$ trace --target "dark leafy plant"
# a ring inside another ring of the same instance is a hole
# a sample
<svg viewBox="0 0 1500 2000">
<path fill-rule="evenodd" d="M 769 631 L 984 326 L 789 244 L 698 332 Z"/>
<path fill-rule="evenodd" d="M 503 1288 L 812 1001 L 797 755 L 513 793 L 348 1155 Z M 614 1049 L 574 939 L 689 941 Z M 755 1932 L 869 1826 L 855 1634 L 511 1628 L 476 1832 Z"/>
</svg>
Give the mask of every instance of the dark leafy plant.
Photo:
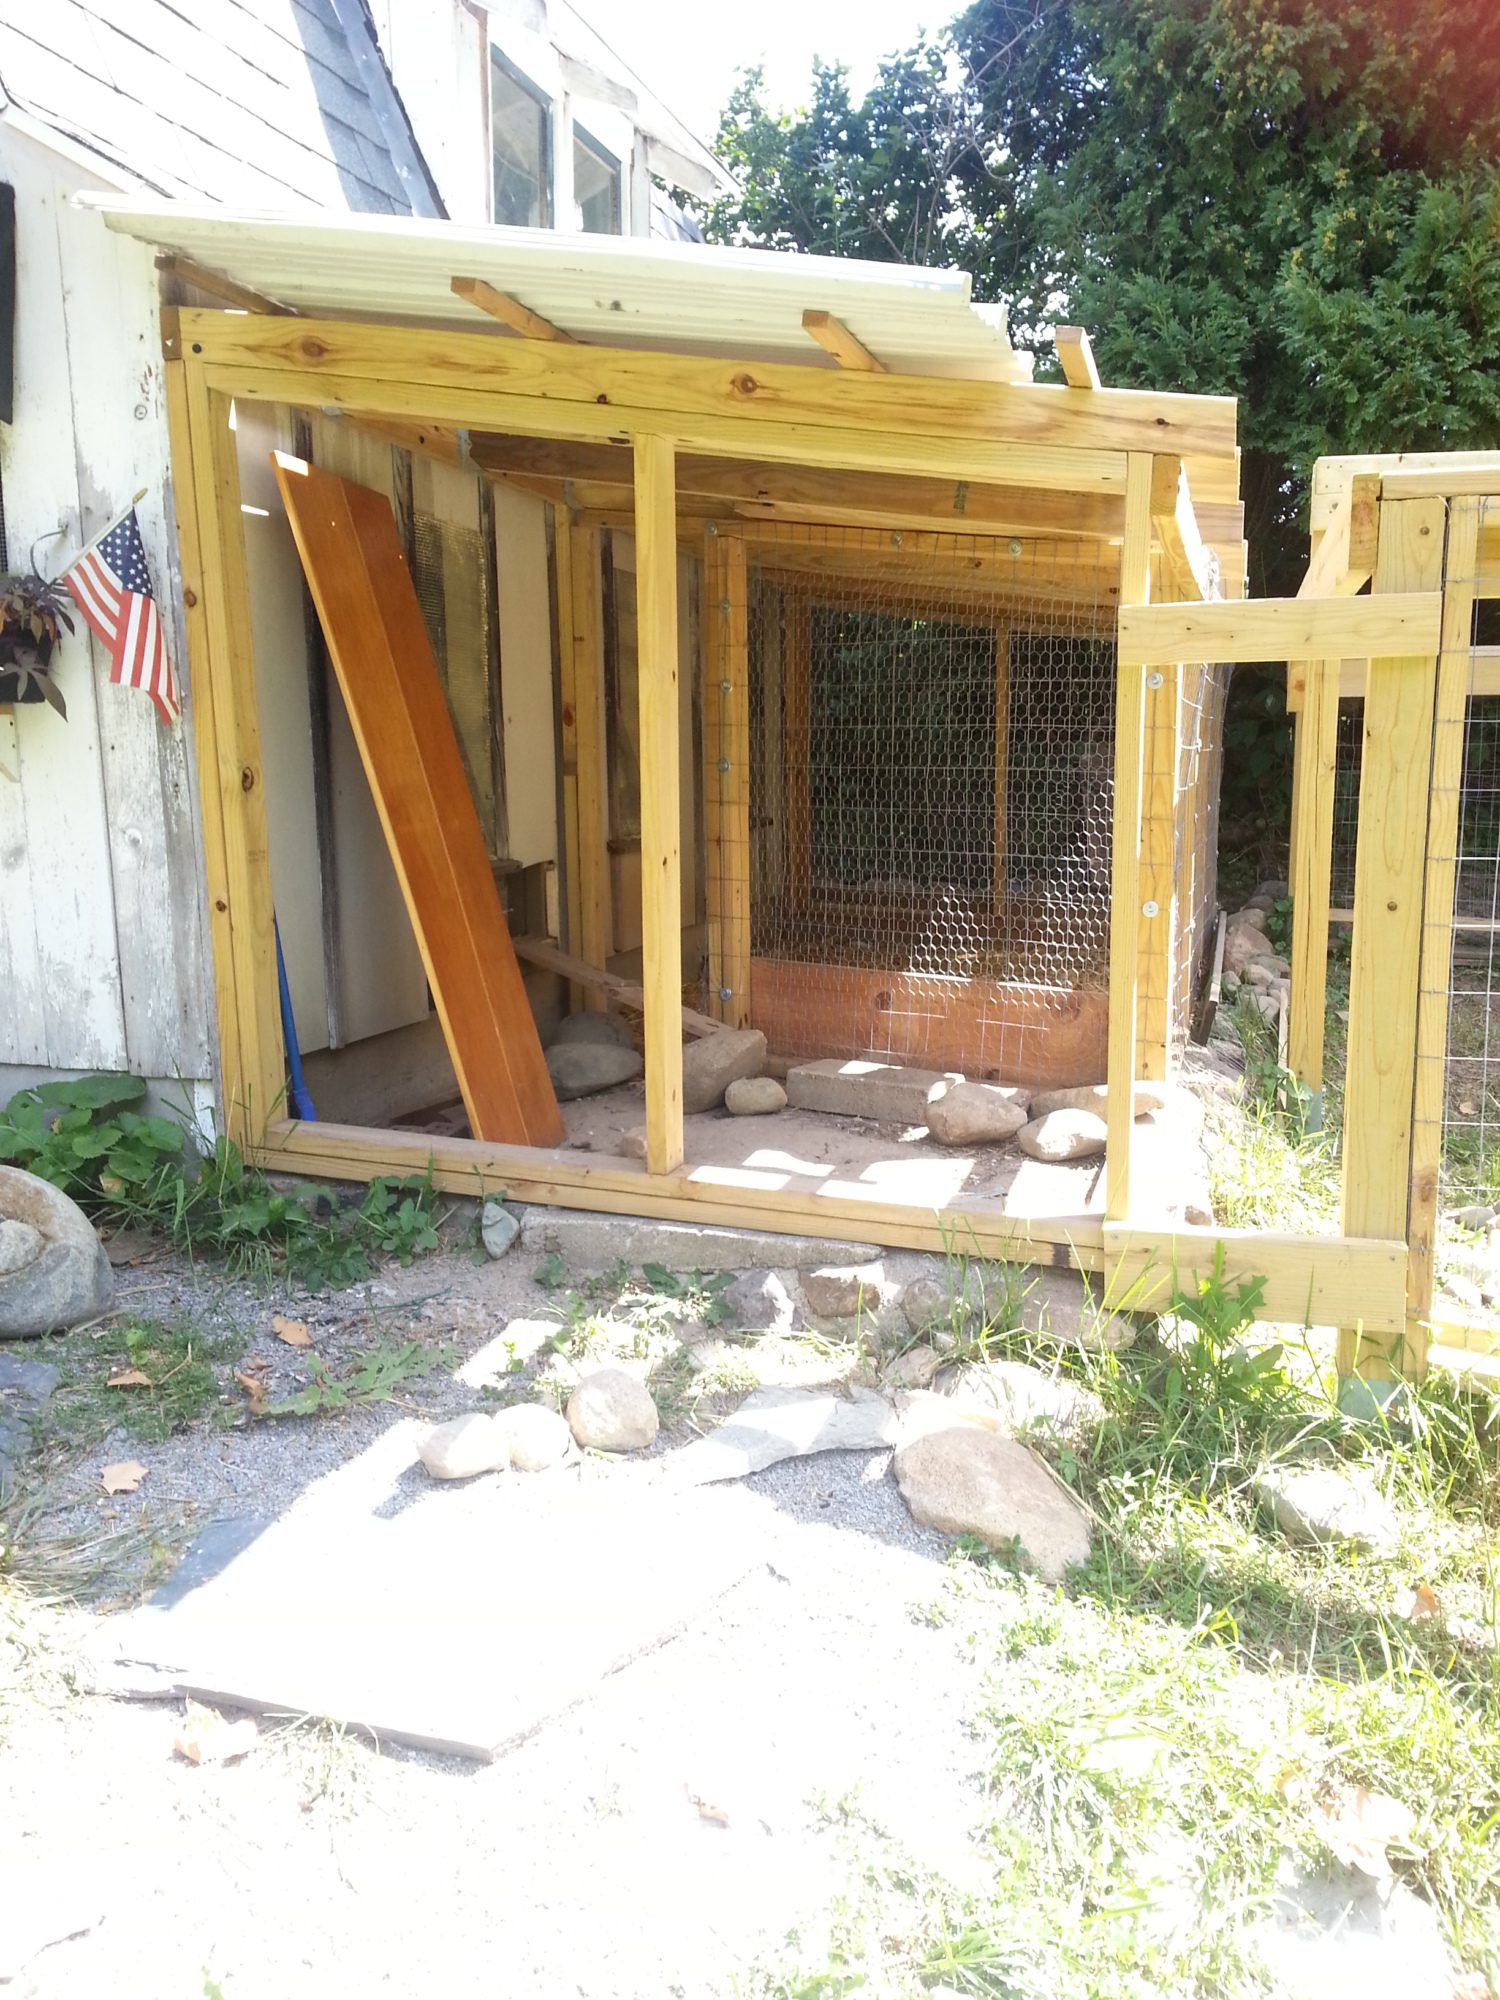
<svg viewBox="0 0 1500 2000">
<path fill-rule="evenodd" d="M 0 576 L 0 701 L 44 701 L 66 719 L 66 705 L 50 671 L 52 655 L 63 630 L 71 634 L 75 628 L 61 586 L 32 573 Z"/>
<path fill-rule="evenodd" d="M 96 1075 L 74 1080 L 61 1080 L 23 1089 L 11 1098 L 0 1117 L 0 1158 L 53 1182 L 78 1200 L 140 1196 L 149 1188 L 165 1164 L 183 1161 L 183 1130 L 169 1119 L 141 1114 L 130 1108 L 145 1096 L 143 1081 L 125 1075 Z"/>
</svg>

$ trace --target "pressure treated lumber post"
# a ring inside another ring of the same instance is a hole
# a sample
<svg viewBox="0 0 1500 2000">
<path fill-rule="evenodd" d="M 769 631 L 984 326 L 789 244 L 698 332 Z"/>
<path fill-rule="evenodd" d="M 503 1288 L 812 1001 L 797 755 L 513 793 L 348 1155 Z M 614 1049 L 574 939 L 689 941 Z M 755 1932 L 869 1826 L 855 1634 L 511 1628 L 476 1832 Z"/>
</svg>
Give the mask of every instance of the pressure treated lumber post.
<svg viewBox="0 0 1500 2000">
<path fill-rule="evenodd" d="M 209 863 L 222 862 L 220 883 L 210 887 L 226 1135 L 242 1146 L 256 1142 L 268 1121 L 280 1114 L 286 1089 L 269 858 L 236 441 L 230 426 L 230 397 L 208 388 L 201 368 L 184 361 L 184 393 L 173 431 L 180 435 L 186 416 L 188 485 L 179 491 L 179 532 L 191 504 L 196 524 L 196 549 L 182 541 L 184 594 L 199 600 L 189 606 L 189 643 L 197 642 L 193 672 L 194 720 L 199 732 L 198 762 L 206 831 L 211 820 L 222 830 L 222 847 L 208 837 Z"/>
<path fill-rule="evenodd" d="M 733 1027 L 750 1025 L 750 904 L 748 582 L 745 538 L 711 522 L 705 536 L 705 575 L 703 727 L 707 921 L 709 952 L 709 1012 Z"/>
<path fill-rule="evenodd" d="M 572 641 L 572 553 L 567 510 L 560 506 L 552 508 L 552 561 L 560 732 L 562 888 L 563 894 L 563 940 L 571 951 L 581 953 L 581 906 L 578 825 L 575 652 Z M 569 1010 L 576 1011 L 590 1004 L 586 988 L 571 982 L 568 988 Z"/>
<path fill-rule="evenodd" d="M 1419 980 L 1436 671 L 1433 655 L 1370 659 L 1365 703 L 1356 869 L 1344 1129 L 1342 1229 L 1345 1236 L 1407 1239 Z M 1436 589 L 1442 580 L 1445 507 L 1441 498 L 1382 503 L 1374 580 L 1375 594 Z M 1384 1381 L 1396 1373 L 1419 1377 L 1425 1364 L 1425 1334 L 1409 1321 L 1405 1336 L 1377 1336 L 1349 1326 L 1339 1330 L 1338 1372 Z"/>
<path fill-rule="evenodd" d="M 607 819 L 606 727 L 599 529 L 571 524 L 567 531 L 570 592 L 567 630 L 571 649 L 577 833 L 577 955 L 600 969 L 606 969 L 613 945 Z M 582 1004 L 597 1011 L 604 1005 L 603 995 L 588 987 Z"/>
<path fill-rule="evenodd" d="M 1008 805 L 1008 749 L 1010 626 L 1008 620 L 996 624 L 994 838 L 992 873 L 992 908 L 995 922 L 1001 921 L 1004 906 L 1005 858 Z"/>
<path fill-rule="evenodd" d="M 1170 1056 L 1173 950 L 1177 921 L 1174 898 L 1176 838 L 1175 815 L 1181 666 L 1147 668 L 1143 701 L 1143 768 L 1138 960 L 1137 974 L 1136 1075 L 1143 1079 L 1161 1080 L 1167 1076 Z"/>
<path fill-rule="evenodd" d="M 1115 720 L 1109 991 L 1107 1142 L 1104 1214 L 1112 1222 L 1128 1220 L 1131 1201 L 1131 1150 L 1134 1111 L 1141 890 L 1140 849 L 1144 748 L 1145 668 L 1121 664 L 1117 669 Z M 1120 564 L 1120 606 L 1146 603 L 1150 589 L 1152 456 L 1133 452 L 1128 457 L 1124 532 Z"/>
<path fill-rule="evenodd" d="M 784 733 L 783 763 L 786 805 L 789 890 L 792 911 L 799 915 L 804 912 L 811 893 L 810 786 L 810 613 L 807 601 L 800 593 L 785 594 L 783 669 L 784 705 L 783 715 Z"/>
<path fill-rule="evenodd" d="M 1434 1254 L 1441 1159 L 1456 880 L 1467 704 L 1470 690 L 1474 613 L 1482 511 L 1488 503 L 1476 497 L 1450 501 L 1444 569 L 1444 615 L 1435 700 L 1419 989 L 1410 1182 L 1408 1288 L 1409 1338 L 1424 1345 L 1432 1308 Z"/>
<path fill-rule="evenodd" d="M 1292 806 L 1296 837 L 1292 846 L 1290 886 L 1293 902 L 1288 1050 L 1288 1065 L 1302 1086 L 1312 1094 L 1311 1129 L 1321 1129 L 1329 915 L 1330 904 L 1340 663 L 1339 659 L 1306 663 L 1303 698 L 1295 723 Z"/>
<path fill-rule="evenodd" d="M 647 434 L 634 438 L 634 470 L 638 650 L 643 972 L 645 1035 L 646 1158 L 651 1174 L 675 1173 L 684 1159 L 682 1092 L 680 823 L 675 446 L 670 438 Z"/>
</svg>

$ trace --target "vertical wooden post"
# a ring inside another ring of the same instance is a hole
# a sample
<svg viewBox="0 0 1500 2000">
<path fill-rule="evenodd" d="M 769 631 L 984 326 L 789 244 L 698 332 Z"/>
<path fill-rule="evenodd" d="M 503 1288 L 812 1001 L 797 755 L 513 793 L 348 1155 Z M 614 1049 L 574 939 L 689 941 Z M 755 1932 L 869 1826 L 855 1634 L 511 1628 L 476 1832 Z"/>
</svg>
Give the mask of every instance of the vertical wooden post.
<svg viewBox="0 0 1500 2000">
<path fill-rule="evenodd" d="M 710 523 L 705 552 L 704 743 L 704 784 L 707 874 L 706 895 L 709 941 L 709 1012 L 733 1027 L 750 1025 L 750 817 L 747 552 L 744 537 Z"/>
<path fill-rule="evenodd" d="M 996 663 L 995 676 L 995 750 L 994 839 L 992 885 L 992 911 L 997 924 L 1002 917 L 1004 902 L 1006 827 L 1008 804 L 1007 764 L 1008 753 L 1010 625 L 1002 621 L 995 628 Z"/>
<path fill-rule="evenodd" d="M 568 527 L 570 595 L 567 630 L 571 641 L 577 826 L 578 943 L 573 947 L 586 962 L 605 969 L 613 946 L 608 841 L 608 802 L 604 664 L 599 529 L 581 526 Z M 591 988 L 584 1004 L 598 1011 L 605 1005 L 603 993 Z"/>
<path fill-rule="evenodd" d="M 645 1027 L 646 1159 L 650 1174 L 670 1174 L 683 1165 L 679 726 L 675 445 L 670 438 L 643 434 L 634 440 L 634 477 L 638 646 L 643 973 Z"/>
<path fill-rule="evenodd" d="M 576 695 L 576 661 L 572 635 L 572 546 L 567 509 L 556 505 L 552 509 L 552 557 L 559 706 L 561 790 L 561 827 L 564 939 L 567 950 L 581 956 L 581 895 L 578 826 Z M 569 1010 L 577 1011 L 590 1005 L 589 991 L 576 981 L 568 986 Z"/>
<path fill-rule="evenodd" d="M 1171 1031 L 1172 974 L 1177 915 L 1175 907 L 1176 791 L 1181 666 L 1146 669 L 1143 720 L 1143 779 L 1139 916 L 1136 1075 L 1144 1079 L 1163 1080 L 1168 1073 Z"/>
<path fill-rule="evenodd" d="M 210 913 L 220 1029 L 226 1135 L 242 1146 L 258 1142 L 268 1121 L 284 1111 L 285 1072 L 274 939 L 274 921 L 238 466 L 228 395 L 208 389 L 200 368 L 183 361 L 183 392 L 175 397 L 174 454 L 186 429 L 188 484 L 184 491 L 181 465 L 176 468 L 184 588 L 193 661 L 194 714 L 210 873 Z M 196 547 L 182 531 L 190 509 L 196 526 Z M 207 830 L 211 821 L 224 831 L 218 844 Z"/>
<path fill-rule="evenodd" d="M 1435 663 L 1430 656 L 1370 660 L 1366 697 L 1357 848 L 1344 1131 L 1342 1232 L 1347 1236 L 1407 1239 L 1422 918 L 1433 734 Z M 1442 580 L 1445 504 L 1440 498 L 1382 503 L 1374 580 L 1375 592 L 1436 590 Z M 1419 1376 L 1425 1363 L 1425 1336 L 1409 1324 L 1405 1339 L 1340 1329 L 1337 1357 L 1340 1374 L 1387 1380 L 1395 1372 Z"/>
<path fill-rule="evenodd" d="M 1127 1221 L 1131 1202 L 1131 1153 L 1134 1113 L 1141 888 L 1140 858 L 1146 688 L 1144 667 L 1117 667 L 1115 722 L 1109 992 L 1108 1079 L 1105 1214 L 1109 1221 Z M 1119 606 L 1148 602 L 1150 591 L 1152 456 L 1133 452 L 1128 457 L 1124 534 L 1120 568 Z"/>
<path fill-rule="evenodd" d="M 1455 897 L 1467 705 L 1470 691 L 1474 613 L 1483 499 L 1471 498 L 1450 501 L 1444 569 L 1443 621 L 1436 687 L 1419 985 L 1408 1229 L 1408 1340 L 1425 1350 L 1433 1293 L 1433 1267 L 1442 1148 Z"/>
<path fill-rule="evenodd" d="M 810 607 L 800 592 L 785 594 L 785 634 L 783 664 L 784 700 L 784 768 L 786 807 L 788 871 L 791 907 L 795 917 L 804 913 L 811 893 L 810 811 Z"/>
<path fill-rule="evenodd" d="M 1329 918 L 1330 905 L 1340 664 L 1339 660 L 1306 663 L 1302 697 L 1295 724 L 1292 803 L 1296 838 L 1292 845 L 1290 886 L 1293 902 L 1293 923 L 1287 1064 L 1304 1088 L 1313 1093 L 1312 1127 L 1321 1128 Z"/>
</svg>

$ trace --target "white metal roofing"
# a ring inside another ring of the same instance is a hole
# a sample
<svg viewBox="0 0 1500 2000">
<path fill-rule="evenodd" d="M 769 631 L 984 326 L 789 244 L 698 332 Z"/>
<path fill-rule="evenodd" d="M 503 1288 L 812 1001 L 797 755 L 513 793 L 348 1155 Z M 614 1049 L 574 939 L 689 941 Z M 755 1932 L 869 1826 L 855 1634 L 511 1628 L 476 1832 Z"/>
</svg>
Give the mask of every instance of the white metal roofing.
<svg viewBox="0 0 1500 2000">
<path fill-rule="evenodd" d="M 1003 309 L 972 305 L 968 273 L 772 252 L 382 216 L 259 213 L 210 205 L 82 193 L 75 203 L 100 212 L 110 227 L 185 257 L 305 314 L 453 324 L 472 330 L 497 329 L 485 315 L 450 292 L 455 275 L 482 279 L 582 341 L 832 366 L 801 325 L 807 308 L 829 311 L 893 371 L 978 379 L 1013 379 L 1030 366 L 1009 344 Z"/>
</svg>

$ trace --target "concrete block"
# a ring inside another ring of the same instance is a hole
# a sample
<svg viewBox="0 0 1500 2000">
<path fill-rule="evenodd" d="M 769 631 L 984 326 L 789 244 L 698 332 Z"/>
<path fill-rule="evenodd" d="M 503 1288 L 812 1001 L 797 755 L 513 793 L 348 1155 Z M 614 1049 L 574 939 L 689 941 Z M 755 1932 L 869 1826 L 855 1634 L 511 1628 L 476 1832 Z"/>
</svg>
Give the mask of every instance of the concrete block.
<svg viewBox="0 0 1500 2000">
<path fill-rule="evenodd" d="M 686 1223 L 531 1205 L 522 1213 L 522 1251 L 540 1256 L 556 1253 L 573 1272 L 607 1271 L 622 1262 L 636 1268 L 647 1262 L 659 1263 L 676 1272 L 772 1269 L 810 1270 L 827 1265 L 874 1261 L 881 1253 L 873 1245 L 726 1227 L 710 1223 Z"/>
<path fill-rule="evenodd" d="M 903 1066 L 873 1058 L 847 1060 L 829 1059 L 800 1064 L 787 1071 L 786 1088 L 791 1106 L 833 1115 L 871 1119 L 882 1122 L 926 1126 L 929 1095 L 938 1087 L 962 1082 L 962 1075 Z"/>
</svg>

